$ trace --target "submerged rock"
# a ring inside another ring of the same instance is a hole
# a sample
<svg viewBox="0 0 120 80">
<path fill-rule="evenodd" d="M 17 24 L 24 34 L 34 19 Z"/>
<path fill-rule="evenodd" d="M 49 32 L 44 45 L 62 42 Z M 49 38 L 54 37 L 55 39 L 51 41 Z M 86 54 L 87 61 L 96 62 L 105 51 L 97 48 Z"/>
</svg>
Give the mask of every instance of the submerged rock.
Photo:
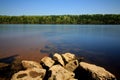
<svg viewBox="0 0 120 80">
<path fill-rule="evenodd" d="M 47 80 L 76 80 L 74 78 L 75 74 L 74 73 L 67 70 L 60 65 L 55 65 L 53 66 L 48 70 L 51 71 L 51 77 Z"/>
<path fill-rule="evenodd" d="M 32 68 L 41 68 L 42 70 L 42 67 L 38 62 L 32 61 L 23 60 L 22 63 L 23 67 L 27 69 Z"/>
<path fill-rule="evenodd" d="M 9 64 L 5 63 L 0 63 L 0 68 L 1 68 L 9 66 Z"/>
<path fill-rule="evenodd" d="M 66 69 L 73 72 L 79 65 L 78 60 L 74 60 L 69 62 L 65 65 L 65 67 Z"/>
<path fill-rule="evenodd" d="M 12 80 L 43 80 L 44 76 L 45 76 L 46 70 L 44 69 L 34 68 L 30 68 L 32 69 L 28 69 L 24 71 L 19 71 L 19 72 L 14 74 L 11 79 Z"/>
<path fill-rule="evenodd" d="M 66 54 L 62 54 L 62 55 L 66 62 L 68 62 L 72 60 L 75 60 L 75 55 L 70 53 L 64 53 Z"/>
<path fill-rule="evenodd" d="M 53 59 L 58 62 L 63 66 L 65 65 L 61 55 L 57 53 L 56 52 L 53 56 Z"/>
<path fill-rule="evenodd" d="M 80 67 L 82 67 L 82 68 L 90 73 L 93 79 L 98 80 L 116 80 L 115 76 L 106 70 L 102 67 L 97 66 L 93 64 L 91 64 L 84 62 L 80 62 Z"/>
<path fill-rule="evenodd" d="M 43 58 L 42 58 L 40 63 L 44 66 L 46 66 L 50 68 L 55 62 L 56 61 L 52 60 L 53 59 L 49 57 L 45 57 Z"/>
</svg>

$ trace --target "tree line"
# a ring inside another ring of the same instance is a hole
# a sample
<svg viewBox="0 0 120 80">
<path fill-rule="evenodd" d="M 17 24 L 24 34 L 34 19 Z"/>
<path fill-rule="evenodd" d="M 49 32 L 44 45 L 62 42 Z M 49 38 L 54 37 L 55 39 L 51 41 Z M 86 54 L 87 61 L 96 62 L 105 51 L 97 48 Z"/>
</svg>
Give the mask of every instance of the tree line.
<svg viewBox="0 0 120 80">
<path fill-rule="evenodd" d="M 25 15 L 21 16 L 2 16 L 1 14 L 0 19 L 0 24 L 120 24 L 120 14 L 95 14 L 91 15 L 58 15 L 42 16 L 23 16 Z"/>
</svg>

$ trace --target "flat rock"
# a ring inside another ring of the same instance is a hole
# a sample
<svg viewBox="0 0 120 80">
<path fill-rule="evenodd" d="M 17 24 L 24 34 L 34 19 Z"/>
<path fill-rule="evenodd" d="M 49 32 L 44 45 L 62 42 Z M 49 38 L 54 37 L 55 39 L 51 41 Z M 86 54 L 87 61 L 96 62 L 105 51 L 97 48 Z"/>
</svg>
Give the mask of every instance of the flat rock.
<svg viewBox="0 0 120 80">
<path fill-rule="evenodd" d="M 44 76 L 45 76 L 46 70 L 44 69 L 34 68 L 30 68 L 32 69 L 28 69 L 24 71 L 19 71 L 19 72 L 14 74 L 11 79 L 12 80 L 43 80 Z"/>
<path fill-rule="evenodd" d="M 53 59 L 49 57 L 45 57 L 43 58 L 42 58 L 40 63 L 45 66 L 49 67 L 50 68 L 55 62 L 56 61 L 52 60 Z"/>
<path fill-rule="evenodd" d="M 55 65 L 53 66 L 48 70 L 51 71 L 51 77 L 47 80 L 77 80 L 75 79 L 74 78 L 75 74 L 74 73 L 67 70 L 60 65 Z"/>
<path fill-rule="evenodd" d="M 23 67 L 27 69 L 32 68 L 41 68 L 42 70 L 42 65 L 41 67 L 40 63 L 33 61 L 22 60 L 22 63 Z"/>
<path fill-rule="evenodd" d="M 79 65 L 78 60 L 74 60 L 69 62 L 65 65 L 65 67 L 66 69 L 73 72 Z"/>
<path fill-rule="evenodd" d="M 56 62 L 57 60 L 63 67 L 65 65 L 61 55 L 57 53 L 56 52 L 53 56 L 53 58 Z"/>
<path fill-rule="evenodd" d="M 80 67 L 81 67 L 87 71 L 89 71 L 91 74 L 93 78 L 93 79 L 98 80 L 116 80 L 115 76 L 106 70 L 102 67 L 97 66 L 93 64 L 91 64 L 84 62 L 80 62 Z"/>
<path fill-rule="evenodd" d="M 66 54 L 62 54 L 62 55 L 66 62 L 68 62 L 75 59 L 75 55 L 70 53 L 64 53 Z"/>
</svg>

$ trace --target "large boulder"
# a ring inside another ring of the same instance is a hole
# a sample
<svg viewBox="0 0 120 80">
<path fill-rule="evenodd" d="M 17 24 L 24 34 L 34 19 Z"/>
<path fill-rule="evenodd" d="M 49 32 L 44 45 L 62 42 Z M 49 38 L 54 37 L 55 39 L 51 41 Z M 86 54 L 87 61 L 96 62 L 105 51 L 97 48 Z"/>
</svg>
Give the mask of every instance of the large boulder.
<svg viewBox="0 0 120 80">
<path fill-rule="evenodd" d="M 90 73 L 93 79 L 98 80 L 116 80 L 115 76 L 106 70 L 102 67 L 97 66 L 93 64 L 91 64 L 84 62 L 80 62 L 80 67 L 82 67 L 82 68 Z"/>
<path fill-rule="evenodd" d="M 69 62 L 65 65 L 65 67 L 66 69 L 73 72 L 79 65 L 78 60 L 74 60 Z"/>
<path fill-rule="evenodd" d="M 47 66 L 49 68 L 56 62 L 49 57 L 45 57 L 43 58 L 42 58 L 40 63 L 44 66 Z"/>
<path fill-rule="evenodd" d="M 65 65 L 61 55 L 57 53 L 56 52 L 53 56 L 53 59 L 58 62 L 63 66 Z"/>
<path fill-rule="evenodd" d="M 53 66 L 48 70 L 51 71 L 51 77 L 47 80 L 76 80 L 74 78 L 75 74 L 74 73 L 67 70 L 60 65 L 55 65 Z"/>
<path fill-rule="evenodd" d="M 14 74 L 11 79 L 12 80 L 43 80 L 44 76 L 45 76 L 46 70 L 44 69 L 34 68 L 30 68 L 32 69 L 28 69 L 24 71 L 19 71 L 19 72 Z"/>
<path fill-rule="evenodd" d="M 40 63 L 33 61 L 22 60 L 22 63 L 23 67 L 27 69 L 32 68 L 41 68 L 42 70 L 42 65 L 41 67 Z"/>
<path fill-rule="evenodd" d="M 66 54 L 62 54 L 62 55 L 66 62 L 68 62 L 75 59 L 75 55 L 70 53 L 64 53 Z"/>
</svg>

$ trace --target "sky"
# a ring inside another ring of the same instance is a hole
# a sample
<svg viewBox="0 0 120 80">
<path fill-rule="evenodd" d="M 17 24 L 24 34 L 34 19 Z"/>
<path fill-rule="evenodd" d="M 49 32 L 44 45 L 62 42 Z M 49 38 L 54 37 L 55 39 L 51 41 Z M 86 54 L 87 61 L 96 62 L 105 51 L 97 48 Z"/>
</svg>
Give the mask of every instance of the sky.
<svg viewBox="0 0 120 80">
<path fill-rule="evenodd" d="M 120 0 L 0 0 L 0 15 L 68 15 L 72 14 L 70 15 L 88 14 L 120 14 Z"/>
</svg>

